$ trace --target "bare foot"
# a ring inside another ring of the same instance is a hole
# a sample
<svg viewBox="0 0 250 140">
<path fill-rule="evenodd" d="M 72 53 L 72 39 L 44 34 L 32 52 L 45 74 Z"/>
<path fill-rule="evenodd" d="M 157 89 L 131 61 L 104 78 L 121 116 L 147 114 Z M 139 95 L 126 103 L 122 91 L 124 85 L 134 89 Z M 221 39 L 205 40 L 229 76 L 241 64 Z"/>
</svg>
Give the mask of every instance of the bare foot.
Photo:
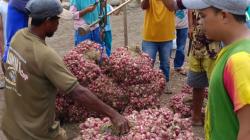
<svg viewBox="0 0 250 140">
<path fill-rule="evenodd" d="M 204 125 L 203 121 L 193 121 L 192 124 L 192 126 L 203 126 Z"/>
</svg>

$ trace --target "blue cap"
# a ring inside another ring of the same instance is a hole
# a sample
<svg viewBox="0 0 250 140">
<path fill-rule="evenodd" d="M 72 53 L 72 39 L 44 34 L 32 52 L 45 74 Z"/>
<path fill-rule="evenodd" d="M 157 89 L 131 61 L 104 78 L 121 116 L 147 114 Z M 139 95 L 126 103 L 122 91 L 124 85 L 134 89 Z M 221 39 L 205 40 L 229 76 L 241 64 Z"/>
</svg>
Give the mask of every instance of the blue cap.
<svg viewBox="0 0 250 140">
<path fill-rule="evenodd" d="M 250 0 L 182 0 L 184 6 L 189 9 L 203 9 L 207 8 L 211 6 L 236 15 L 245 15 L 246 10 L 247 8 L 250 4 Z"/>
<path fill-rule="evenodd" d="M 33 18 L 41 19 L 58 16 L 64 19 L 73 19 L 73 14 L 70 12 L 64 9 L 63 8 L 60 1 L 58 0 L 30 0 L 26 5 L 25 9 L 26 8 L 30 17 Z"/>
</svg>

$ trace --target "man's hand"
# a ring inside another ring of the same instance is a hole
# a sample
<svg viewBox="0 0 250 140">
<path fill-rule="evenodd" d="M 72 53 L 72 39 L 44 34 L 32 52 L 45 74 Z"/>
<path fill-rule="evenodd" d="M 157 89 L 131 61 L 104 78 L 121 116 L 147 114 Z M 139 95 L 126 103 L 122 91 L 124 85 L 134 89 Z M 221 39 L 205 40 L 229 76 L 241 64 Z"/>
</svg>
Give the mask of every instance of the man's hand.
<svg viewBox="0 0 250 140">
<path fill-rule="evenodd" d="M 96 6 L 95 4 L 93 5 L 91 5 L 84 9 L 80 11 L 79 12 L 79 17 L 83 17 L 85 15 L 95 10 Z"/>
<path fill-rule="evenodd" d="M 148 9 L 150 7 L 149 0 L 142 0 L 141 3 L 141 8 L 144 10 Z"/>
<path fill-rule="evenodd" d="M 95 10 L 96 6 L 97 5 L 92 5 L 88 7 L 85 9 L 89 12 L 91 12 Z"/>
<path fill-rule="evenodd" d="M 249 123 L 250 113 L 250 105 L 246 105 L 237 112 L 237 116 L 239 121 L 239 125 L 238 140 L 249 140 L 250 138 L 250 127 Z"/>
<path fill-rule="evenodd" d="M 128 120 L 119 114 L 118 114 L 113 118 L 111 118 L 111 120 L 114 126 L 119 130 L 120 134 L 124 134 L 129 132 L 129 124 Z"/>
<path fill-rule="evenodd" d="M 86 88 L 81 86 L 82 85 L 77 85 L 72 91 L 70 94 L 71 94 L 73 98 L 90 110 L 92 110 L 105 115 L 109 117 L 116 128 L 119 130 L 120 134 L 123 134 L 129 131 L 129 124 L 127 119 L 126 119 L 115 110 L 103 102 L 94 95 L 91 91 Z"/>
</svg>

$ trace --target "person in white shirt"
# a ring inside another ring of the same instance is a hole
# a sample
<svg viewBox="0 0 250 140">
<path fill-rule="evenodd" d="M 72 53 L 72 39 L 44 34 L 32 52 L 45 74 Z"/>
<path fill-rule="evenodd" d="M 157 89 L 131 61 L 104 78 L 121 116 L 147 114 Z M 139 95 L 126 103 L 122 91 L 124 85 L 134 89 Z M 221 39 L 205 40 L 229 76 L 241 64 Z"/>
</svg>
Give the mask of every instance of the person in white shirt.
<svg viewBox="0 0 250 140">
<path fill-rule="evenodd" d="M 174 67 L 175 71 L 176 71 L 183 75 L 186 75 L 186 72 L 183 67 L 184 62 L 185 58 L 185 48 L 186 42 L 188 35 L 188 10 L 177 10 L 176 13 L 176 47 L 177 45 L 176 52 L 174 62 Z"/>
</svg>

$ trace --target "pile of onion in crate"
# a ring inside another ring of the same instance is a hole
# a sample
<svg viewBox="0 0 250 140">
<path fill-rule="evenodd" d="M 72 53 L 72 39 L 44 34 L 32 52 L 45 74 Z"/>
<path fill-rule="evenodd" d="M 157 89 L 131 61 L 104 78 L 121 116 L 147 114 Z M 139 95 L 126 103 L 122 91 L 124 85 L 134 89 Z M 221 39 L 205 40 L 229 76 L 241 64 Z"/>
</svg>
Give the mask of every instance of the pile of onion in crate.
<svg viewBox="0 0 250 140">
<path fill-rule="evenodd" d="M 170 108 L 175 112 L 173 113 L 177 113 L 181 114 L 181 117 L 186 118 L 191 117 L 192 111 L 192 105 L 193 99 L 192 88 L 190 86 L 186 85 L 185 84 L 182 88 L 181 92 L 171 97 L 170 100 L 169 104 Z M 205 109 L 207 102 L 208 95 L 208 91 L 209 90 L 205 89 L 204 97 L 205 96 L 203 103 L 202 111 L 203 115 L 205 113 Z"/>
<path fill-rule="evenodd" d="M 130 51 L 126 48 L 119 48 L 115 49 L 109 59 L 105 54 L 101 55 L 102 50 L 98 44 L 97 44 L 88 40 L 81 43 L 75 48 L 68 52 L 64 57 L 64 62 L 69 70 L 76 76 L 80 84 L 88 88 L 100 99 L 121 113 L 134 110 L 140 111 L 140 110 L 159 106 L 160 101 L 159 100 L 160 96 L 164 89 L 166 83 L 165 78 L 161 71 L 153 68 L 152 61 L 146 54 L 140 52 Z M 73 101 L 69 95 L 57 94 L 56 103 L 56 115 L 61 121 L 68 122 L 78 122 L 86 120 L 89 117 L 102 117 L 101 115 L 86 109 L 83 105 Z"/>
</svg>

